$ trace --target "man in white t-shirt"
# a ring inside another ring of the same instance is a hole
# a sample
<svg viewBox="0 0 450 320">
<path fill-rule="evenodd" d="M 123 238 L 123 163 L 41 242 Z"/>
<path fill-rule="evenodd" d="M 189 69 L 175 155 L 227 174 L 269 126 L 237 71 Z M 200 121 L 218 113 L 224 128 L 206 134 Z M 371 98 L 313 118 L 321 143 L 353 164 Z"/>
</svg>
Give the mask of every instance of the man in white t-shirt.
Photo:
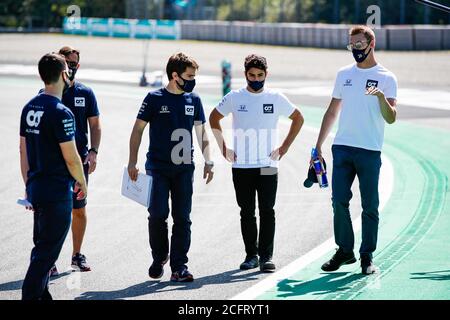
<svg viewBox="0 0 450 320">
<path fill-rule="evenodd" d="M 272 259 L 275 228 L 275 213 L 274 209 L 278 179 L 277 169 L 279 160 L 285 155 L 299 132 L 304 122 L 302 114 L 283 94 L 263 88 L 267 74 L 267 63 L 264 57 L 252 54 L 245 58 L 245 74 L 247 81 L 247 87 L 229 92 L 210 115 L 210 124 L 223 155 L 228 161 L 232 162 L 233 181 L 238 205 L 241 209 L 241 230 L 244 242 L 246 254 L 245 261 L 240 265 L 240 269 L 245 270 L 252 269 L 260 266 L 260 270 L 264 272 L 272 272 L 276 269 Z M 233 132 L 233 149 L 228 148 L 223 138 L 220 120 L 231 113 L 232 114 Z M 278 143 L 277 123 L 280 116 L 284 116 L 292 120 L 290 130 L 280 147 Z M 255 213 L 255 198 L 257 193 L 260 222 L 259 237 Z"/>
<path fill-rule="evenodd" d="M 342 265 L 357 262 L 354 253 L 354 236 L 349 208 L 349 203 L 352 196 L 351 187 L 356 176 L 358 176 L 362 206 L 362 243 L 359 251 L 361 263 L 362 273 L 367 274 L 375 273 L 377 269 L 372 261 L 377 242 L 379 215 L 378 209 L 379 203 L 378 185 L 381 162 L 381 152 L 383 143 L 385 122 L 392 124 L 396 119 L 397 80 L 394 74 L 376 62 L 374 54 L 376 42 L 374 31 L 366 26 L 356 26 L 349 31 L 350 43 L 347 48 L 352 51 L 356 63 L 340 69 L 337 76 L 331 102 L 324 116 L 316 147 L 320 155 L 322 146 L 340 112 L 338 130 L 332 148 L 333 158 L 332 199 L 334 215 L 334 228 L 335 242 L 339 247 L 335 255 L 328 261 L 321 266 L 323 271 L 335 271 Z"/>
</svg>

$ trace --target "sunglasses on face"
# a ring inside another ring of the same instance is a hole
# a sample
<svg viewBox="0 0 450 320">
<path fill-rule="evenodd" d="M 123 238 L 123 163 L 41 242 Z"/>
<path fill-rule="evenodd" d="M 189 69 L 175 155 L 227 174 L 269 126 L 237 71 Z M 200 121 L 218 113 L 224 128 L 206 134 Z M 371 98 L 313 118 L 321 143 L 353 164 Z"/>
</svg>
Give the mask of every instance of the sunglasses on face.
<svg viewBox="0 0 450 320">
<path fill-rule="evenodd" d="M 72 61 L 68 61 L 67 64 L 69 67 L 70 68 L 76 68 L 78 66 L 78 62 Z"/>
<path fill-rule="evenodd" d="M 350 51 L 352 51 L 354 49 L 360 50 L 365 49 L 367 48 L 370 42 L 366 41 L 358 41 L 355 43 L 351 43 L 347 45 L 347 49 Z M 363 45 L 366 44 L 368 45 Z"/>
</svg>

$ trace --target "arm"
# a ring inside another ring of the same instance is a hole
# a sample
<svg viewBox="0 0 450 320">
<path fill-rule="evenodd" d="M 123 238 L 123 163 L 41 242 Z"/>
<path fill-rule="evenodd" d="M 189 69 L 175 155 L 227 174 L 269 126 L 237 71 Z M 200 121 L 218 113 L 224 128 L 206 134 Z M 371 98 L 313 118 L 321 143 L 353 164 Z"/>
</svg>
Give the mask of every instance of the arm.
<svg viewBox="0 0 450 320">
<path fill-rule="evenodd" d="M 383 94 L 383 98 L 379 98 L 381 112 L 383 117 L 388 124 L 393 124 L 396 120 L 397 111 L 396 110 L 396 99 L 394 99 L 390 98 L 386 99 Z"/>
<path fill-rule="evenodd" d="M 91 147 L 92 148 L 96 149 L 98 151 L 100 145 L 101 137 L 101 127 L 100 123 L 99 116 L 94 116 L 96 117 L 88 117 L 90 135 Z M 84 164 L 88 163 L 89 165 L 89 169 L 88 173 L 90 174 L 95 171 L 97 162 L 97 153 L 93 151 L 90 151 L 87 156 L 85 160 Z"/>
<path fill-rule="evenodd" d="M 379 89 L 375 87 L 371 87 L 367 90 L 366 94 L 369 95 L 373 95 L 377 97 L 379 101 L 380 105 L 380 110 L 382 115 L 384 119 L 388 124 L 393 124 L 396 120 L 396 99 L 390 98 L 386 98 L 383 92 Z"/>
<path fill-rule="evenodd" d="M 82 192 L 82 194 L 79 194 L 78 199 L 81 200 L 87 196 L 87 186 L 84 174 L 83 169 L 82 163 L 76 147 L 75 140 L 64 142 L 59 144 L 62 152 L 63 157 L 66 163 L 68 169 L 70 173 L 77 183 L 77 188 L 73 191 L 77 192 L 78 187 Z"/>
<path fill-rule="evenodd" d="M 213 165 L 211 161 L 210 150 L 209 146 L 210 144 L 208 136 L 206 131 L 205 124 L 198 124 L 200 125 L 195 125 L 195 130 L 197 138 L 198 143 L 201 148 L 205 161 L 204 171 L 204 175 L 203 178 L 205 179 L 207 178 L 206 184 L 207 184 L 212 180 L 214 172 L 212 171 L 213 167 Z"/>
<path fill-rule="evenodd" d="M 231 162 L 235 162 L 236 160 L 236 155 L 233 150 L 227 148 L 226 143 L 224 139 L 222 129 L 219 121 L 225 117 L 219 112 L 215 109 L 214 109 L 210 115 L 209 120 L 210 125 L 212 129 L 214 136 L 222 153 L 222 154 L 225 158 L 226 159 Z"/>
<path fill-rule="evenodd" d="M 21 136 L 20 139 L 20 160 L 21 172 L 24 183 L 26 186 L 27 180 L 27 174 L 29 169 L 29 165 L 27 156 L 26 145 L 26 138 Z"/>
<path fill-rule="evenodd" d="M 137 163 L 139 147 L 142 139 L 142 135 L 148 122 L 138 119 L 136 119 L 130 138 L 129 145 L 129 154 L 128 171 L 130 178 L 134 181 L 138 180 L 137 179 L 139 169 L 136 167 Z"/>
<path fill-rule="evenodd" d="M 198 143 L 200 147 L 205 160 L 207 162 L 211 161 L 210 150 L 209 146 L 210 144 L 209 139 L 207 135 L 205 124 L 198 124 L 200 125 L 195 125 L 195 130 Z"/>
<path fill-rule="evenodd" d="M 336 120 L 341 109 L 341 99 L 332 98 L 329 106 L 323 118 L 321 127 L 319 135 L 317 140 L 316 147 L 318 153 L 321 158 L 322 156 L 322 152 L 321 148 L 324 142 L 331 130 Z"/>
<path fill-rule="evenodd" d="M 21 171 L 22 177 L 25 185 L 26 187 L 27 180 L 27 176 L 29 169 L 29 165 L 27 156 L 26 145 L 26 138 L 22 136 L 20 138 L 20 148 L 19 146 L 20 154 L 20 161 Z M 33 210 L 33 208 L 31 207 L 26 207 L 27 210 Z M 28 199 L 27 194 L 25 190 L 25 199 Z"/>
<path fill-rule="evenodd" d="M 304 122 L 304 118 L 300 111 L 296 109 L 289 117 L 292 121 L 289 132 L 287 136 L 280 147 L 272 152 L 271 155 L 272 159 L 277 159 L 277 158 L 281 159 L 288 151 L 291 145 L 299 133 Z"/>
</svg>

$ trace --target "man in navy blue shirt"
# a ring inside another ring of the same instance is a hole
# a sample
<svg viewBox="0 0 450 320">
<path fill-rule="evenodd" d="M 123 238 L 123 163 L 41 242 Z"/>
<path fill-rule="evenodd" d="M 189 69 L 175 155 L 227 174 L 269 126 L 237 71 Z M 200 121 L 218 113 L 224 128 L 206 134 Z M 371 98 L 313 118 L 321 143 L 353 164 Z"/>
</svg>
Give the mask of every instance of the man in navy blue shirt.
<svg viewBox="0 0 450 320">
<path fill-rule="evenodd" d="M 83 199 L 87 194 L 87 187 L 83 172 L 82 164 L 75 145 L 75 121 L 72 112 L 61 103 L 63 89 L 67 86 L 69 82 L 66 63 L 64 57 L 58 54 L 46 54 L 39 62 L 39 73 L 45 85 L 45 90 L 29 102 L 22 110 L 20 128 L 20 160 L 22 176 L 26 187 L 26 198 L 31 202 L 34 215 L 33 241 L 35 245 L 31 253 L 31 261 L 22 288 L 22 300 L 51 300 L 52 298 L 48 290 L 49 270 L 58 258 L 69 228 L 71 220 L 72 200 L 72 193 L 76 191 L 78 200 Z M 74 191 L 74 178 L 76 182 Z"/>
<path fill-rule="evenodd" d="M 206 121 L 202 104 L 199 96 L 192 92 L 195 85 L 195 76 L 199 65 L 192 59 L 181 52 L 170 56 L 166 69 L 169 82 L 166 87 L 149 93 L 144 100 L 136 120 L 130 139 L 130 154 L 128 166 L 128 172 L 131 179 L 135 181 L 138 175 L 137 160 L 139 147 L 144 129 L 150 122 L 150 143 L 145 166 L 147 174 L 152 176 L 152 189 L 148 219 L 150 246 L 152 250 L 153 262 L 149 269 L 149 276 L 154 279 L 160 279 L 163 274 L 163 267 L 168 261 L 170 255 L 170 264 L 172 272 L 171 281 L 182 282 L 190 282 L 194 279 L 186 265 L 188 261 L 187 254 L 190 246 L 191 236 L 191 225 L 190 214 L 192 205 L 193 179 L 194 170 L 192 129 L 194 126 L 198 141 L 201 146 L 205 161 L 203 176 L 208 184 L 213 178 L 213 163 L 210 159 L 209 148 L 209 142 L 204 125 Z M 173 227 L 169 253 L 169 245 L 167 221 L 169 212 L 168 200 L 170 191 L 172 206 Z"/>
<path fill-rule="evenodd" d="M 95 171 L 97 162 L 97 156 L 101 138 L 101 129 L 97 101 L 92 89 L 75 80 L 75 75 L 79 67 L 80 53 L 79 51 L 69 46 L 64 46 L 58 52 L 65 57 L 68 67 L 70 86 L 63 92 L 62 103 L 71 110 L 74 115 L 76 125 L 75 138 L 77 149 L 83 163 L 85 178 L 88 183 L 88 176 Z M 75 194 L 73 198 L 72 225 L 72 238 L 73 242 L 72 261 L 72 268 L 79 271 L 90 271 L 91 269 L 86 260 L 85 255 L 81 254 L 81 248 L 87 225 L 86 206 L 86 198 L 81 200 L 77 200 Z M 55 277 L 58 273 L 55 265 L 51 271 L 51 275 Z M 88 128 L 90 133 L 91 149 L 88 148 Z"/>
</svg>

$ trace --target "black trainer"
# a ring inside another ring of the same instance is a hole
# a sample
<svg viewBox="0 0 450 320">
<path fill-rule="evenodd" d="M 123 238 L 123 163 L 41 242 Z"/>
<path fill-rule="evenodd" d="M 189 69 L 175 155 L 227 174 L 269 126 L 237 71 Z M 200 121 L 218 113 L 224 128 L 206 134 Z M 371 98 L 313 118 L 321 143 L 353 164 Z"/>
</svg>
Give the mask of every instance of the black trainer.
<svg viewBox="0 0 450 320">
<path fill-rule="evenodd" d="M 161 262 L 162 261 L 153 261 L 153 262 L 149 269 L 149 277 L 153 279 L 158 279 L 162 277 L 164 273 L 164 265 L 168 262 L 169 258 L 168 256 L 166 259 Z"/>
<path fill-rule="evenodd" d="M 361 264 L 362 274 L 368 275 L 373 274 L 378 272 L 378 270 L 376 266 L 373 263 L 372 259 L 369 257 L 361 257 Z"/>
<path fill-rule="evenodd" d="M 184 267 L 179 270 L 180 271 L 173 272 L 171 276 L 170 281 L 175 282 L 192 282 L 194 281 L 194 277 L 193 276 L 188 270 L 186 267 Z"/>
<path fill-rule="evenodd" d="M 86 260 L 86 256 L 80 253 L 76 253 L 72 258 L 72 260 L 71 265 L 73 270 L 82 272 L 86 272 L 91 271 L 91 269 L 89 265 L 87 264 Z"/>
<path fill-rule="evenodd" d="M 270 258 L 266 259 L 260 259 L 260 271 L 265 272 L 274 272 L 276 268 L 275 264 L 273 262 Z"/>
<path fill-rule="evenodd" d="M 256 268 L 259 266 L 259 261 L 257 256 L 252 256 L 250 257 L 246 257 L 245 261 L 242 264 L 241 262 L 240 269 L 243 270 L 247 270 L 251 269 Z"/>
<path fill-rule="evenodd" d="M 356 262 L 356 259 L 353 252 L 351 253 L 344 253 L 341 248 L 339 248 L 332 258 L 328 261 L 322 265 L 321 269 L 326 272 L 335 271 L 339 269 L 342 265 L 347 264 L 351 264 Z"/>
</svg>

